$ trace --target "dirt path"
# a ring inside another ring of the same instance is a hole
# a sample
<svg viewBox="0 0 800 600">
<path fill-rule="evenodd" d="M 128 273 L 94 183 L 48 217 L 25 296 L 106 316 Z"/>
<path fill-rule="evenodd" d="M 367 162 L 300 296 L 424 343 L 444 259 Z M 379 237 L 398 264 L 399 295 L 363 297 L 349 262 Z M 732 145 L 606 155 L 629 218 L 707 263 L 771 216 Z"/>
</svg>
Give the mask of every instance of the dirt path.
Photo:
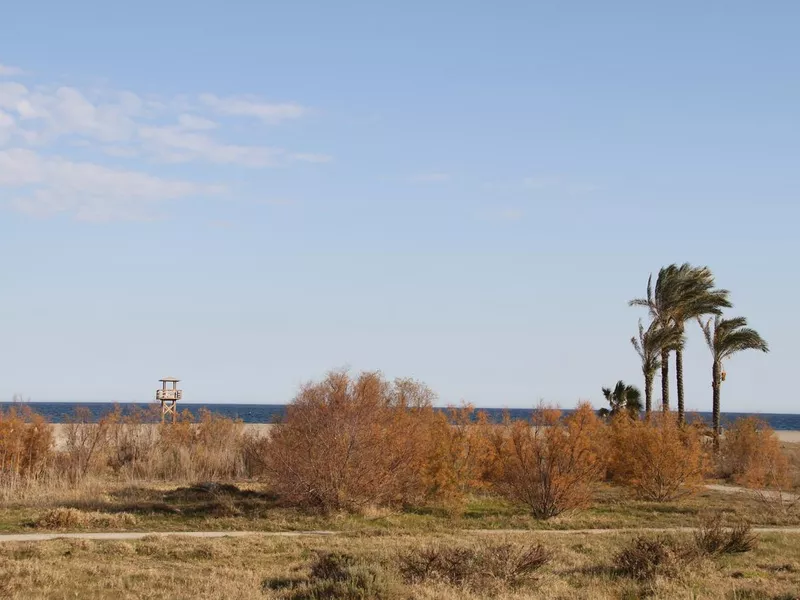
<svg viewBox="0 0 800 600">
<path fill-rule="evenodd" d="M 762 495 L 768 499 L 772 500 L 776 500 L 780 498 L 786 503 L 794 502 L 800 500 L 800 496 L 790 492 L 785 492 L 781 493 L 776 491 L 766 490 L 768 491 L 761 491 L 737 486 L 718 484 L 706 484 L 704 488 L 711 490 L 729 494 L 738 493 L 743 493 L 757 496 Z"/>
<path fill-rule="evenodd" d="M 338 532 L 325 531 L 273 532 L 243 531 L 196 531 L 194 532 L 95 532 L 61 533 L 6 534 L 0 536 L 0 542 L 28 542 L 45 541 L 57 539 L 119 540 L 136 540 L 151 536 L 160 537 L 177 537 L 210 538 L 260 536 L 289 537 L 322 536 L 336 535 Z"/>
<path fill-rule="evenodd" d="M 297 537 L 334 536 L 342 532 L 319 531 L 278 532 L 238 531 L 176 532 L 100 532 L 9 534 L 0 535 L 0 542 L 34 542 L 61 539 L 110 540 L 136 540 L 148 537 L 177 537 L 210 538 L 260 536 L 271 537 Z M 676 527 L 672 528 L 636 528 L 537 530 L 511 529 L 487 530 L 488 529 L 457 530 L 461 533 L 488 535 L 532 534 L 538 535 L 569 534 L 587 535 L 633 533 L 660 533 L 693 532 L 695 528 L 685 527 Z M 767 533 L 800 534 L 800 527 L 763 527 L 751 529 L 755 533 Z"/>
</svg>

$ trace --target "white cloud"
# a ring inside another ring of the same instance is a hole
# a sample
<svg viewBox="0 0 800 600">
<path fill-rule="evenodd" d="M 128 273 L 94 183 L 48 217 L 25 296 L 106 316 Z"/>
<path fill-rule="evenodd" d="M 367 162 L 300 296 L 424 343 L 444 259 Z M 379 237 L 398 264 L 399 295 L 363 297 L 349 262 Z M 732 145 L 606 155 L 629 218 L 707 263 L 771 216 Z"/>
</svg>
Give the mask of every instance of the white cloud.
<svg viewBox="0 0 800 600">
<path fill-rule="evenodd" d="M 164 179 L 142 172 L 114 169 L 91 163 L 70 161 L 60 158 L 42 156 L 33 151 L 24 149 L 0 150 L 0 185 L 16 188 L 21 188 L 11 201 L 11 208 L 35 216 L 51 216 L 62 212 L 81 220 L 104 221 L 106 220 L 151 218 L 156 205 L 166 201 L 195 196 L 221 193 L 225 188 L 184 181 Z"/>
<path fill-rule="evenodd" d="M 51 91 L 32 91 L 20 83 L 7 82 L 0 84 L 0 108 L 8 113 L 0 123 L 0 144 L 6 144 L 14 136 L 27 145 L 43 146 L 64 137 L 81 138 L 107 144 L 101 147 L 104 154 L 121 158 L 144 157 L 167 163 L 200 161 L 223 165 L 239 165 L 253 168 L 280 167 L 292 162 L 326 163 L 333 159 L 328 155 L 309 152 L 292 152 L 285 149 L 259 145 L 243 145 L 220 141 L 210 135 L 220 129 L 220 123 L 200 115 L 186 112 L 172 116 L 174 125 L 156 124 L 149 116 L 152 111 L 169 113 L 168 105 L 157 106 L 130 92 L 96 94 L 97 98 L 91 98 L 76 88 L 63 86 Z M 300 116 L 306 110 L 293 104 L 272 105 L 236 99 L 222 99 L 205 94 L 205 102 L 214 106 L 222 113 L 254 116 L 271 122 Z M 181 99 L 179 104 L 186 109 L 188 101 Z M 11 126 L 6 124 L 7 119 L 14 121 Z"/>
<path fill-rule="evenodd" d="M 25 72 L 21 68 L 17 67 L 0 64 L 0 76 L 10 76 L 21 75 Z"/>
<path fill-rule="evenodd" d="M 165 201 L 219 193 L 224 188 L 152 174 L 153 164 L 198 163 L 219 165 L 215 172 L 225 175 L 225 166 L 257 168 L 287 167 L 294 162 L 325 163 L 333 160 L 330 155 L 271 146 L 264 143 L 241 143 L 242 130 L 236 127 L 237 117 L 254 118 L 270 124 L 303 117 L 310 110 L 295 103 L 270 104 L 253 97 L 219 97 L 215 95 L 159 97 L 141 96 L 130 91 L 57 85 L 35 82 L 27 86 L 12 80 L 1 80 L 0 85 L 0 202 L 17 210 L 36 215 L 68 214 L 77 218 L 94 220 L 148 218 Z M 131 168 L 121 169 L 104 166 L 107 161 L 127 161 Z M 21 70 L 0 65 L 0 75 L 18 75 Z"/>
<path fill-rule="evenodd" d="M 295 103 L 281 103 L 275 104 L 261 102 L 250 98 L 240 97 L 231 97 L 221 98 L 213 94 L 201 94 L 200 101 L 221 114 L 236 116 L 245 116 L 259 119 L 267 123 L 274 124 L 282 121 L 299 118 L 308 114 L 309 109 Z"/>
<path fill-rule="evenodd" d="M 15 119 L 0 109 L 0 147 L 10 140 L 15 126 Z"/>
<path fill-rule="evenodd" d="M 189 114 L 181 114 L 178 119 L 178 123 L 179 127 L 185 130 L 197 130 L 197 131 L 214 129 L 218 127 L 217 123 L 211 120 Z"/>
<path fill-rule="evenodd" d="M 140 127 L 139 136 L 147 150 L 164 162 L 189 162 L 197 159 L 218 164 L 235 164 L 248 167 L 272 167 L 279 166 L 285 151 L 281 149 L 255 146 L 247 146 L 218 143 L 205 134 L 184 131 L 178 127 Z"/>
</svg>

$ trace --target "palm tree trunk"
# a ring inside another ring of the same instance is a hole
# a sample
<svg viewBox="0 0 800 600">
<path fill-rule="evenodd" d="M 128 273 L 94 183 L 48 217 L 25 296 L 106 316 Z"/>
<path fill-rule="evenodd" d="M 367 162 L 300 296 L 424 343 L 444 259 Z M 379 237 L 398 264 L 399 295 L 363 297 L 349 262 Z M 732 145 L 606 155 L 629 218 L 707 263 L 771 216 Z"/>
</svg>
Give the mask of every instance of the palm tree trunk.
<svg viewBox="0 0 800 600">
<path fill-rule="evenodd" d="M 676 353 L 676 371 L 677 393 L 678 417 L 678 423 L 683 424 L 685 419 L 684 415 L 685 411 L 684 400 L 683 370 L 682 355 L 682 348 L 676 348 L 675 355 Z"/>
<path fill-rule="evenodd" d="M 662 409 L 665 413 L 669 411 L 669 351 L 664 350 L 661 354 L 661 374 L 662 382 L 661 380 L 662 390 Z"/>
<path fill-rule="evenodd" d="M 650 413 L 652 409 L 652 394 L 653 374 L 651 373 L 649 374 L 645 374 L 645 408 L 646 418 L 649 418 Z"/>
<path fill-rule="evenodd" d="M 716 359 L 713 364 L 712 387 L 713 396 L 712 407 L 712 416 L 713 436 L 714 448 L 715 452 L 719 452 L 719 440 L 721 432 L 720 421 L 720 398 L 721 376 L 721 363 Z"/>
</svg>

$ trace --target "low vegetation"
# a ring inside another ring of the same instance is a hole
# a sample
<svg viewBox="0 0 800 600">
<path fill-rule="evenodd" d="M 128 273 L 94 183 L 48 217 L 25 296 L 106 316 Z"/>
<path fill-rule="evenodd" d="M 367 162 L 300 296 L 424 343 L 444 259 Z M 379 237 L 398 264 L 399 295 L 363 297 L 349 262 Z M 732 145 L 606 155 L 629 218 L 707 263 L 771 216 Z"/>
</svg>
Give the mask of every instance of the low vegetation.
<svg viewBox="0 0 800 600">
<path fill-rule="evenodd" d="M 742 553 L 754 550 L 757 545 L 757 538 L 752 532 L 752 526 L 746 522 L 739 522 L 729 527 L 724 527 L 723 518 L 719 513 L 705 519 L 694 533 L 694 541 L 696 550 L 703 554 L 710 555 Z"/>
<path fill-rule="evenodd" d="M 132 514 L 123 512 L 111 513 L 106 513 L 95 511 L 84 511 L 73 508 L 61 507 L 46 511 L 35 519 L 33 526 L 37 528 L 59 530 L 88 529 L 125 529 L 137 525 L 137 518 Z"/>
<path fill-rule="evenodd" d="M 573 534 L 484 534 L 434 535 L 422 532 L 404 536 L 357 536 L 282 538 L 259 536 L 207 540 L 192 538 L 148 538 L 126 541 L 55 540 L 36 544 L 10 543 L 0 544 L 0 580 L 4 599 L 88 597 L 198 599 L 234 598 L 270 600 L 307 599 L 347 600 L 367 598 L 441 600 L 497 598 L 507 600 L 547 599 L 598 600 L 645 597 L 660 600 L 689 597 L 729 600 L 733 598 L 791 598 L 800 587 L 800 547 L 795 538 L 781 534 L 762 534 L 757 547 L 747 553 L 707 556 L 693 552 L 692 534 L 676 534 L 669 539 L 653 534 L 641 540 L 634 534 L 577 535 Z M 440 550 L 451 556 L 436 572 L 417 567 L 412 577 L 407 574 L 409 556 L 415 565 L 422 557 L 441 563 Z M 476 556 L 490 561 L 472 570 L 461 568 L 461 564 L 475 565 Z"/>
<path fill-rule="evenodd" d="M 630 418 L 626 415 L 620 415 L 614 419 L 610 427 L 611 450 L 609 472 L 613 480 L 631 489 L 639 498 L 661 502 L 674 500 L 683 495 L 693 493 L 703 481 L 704 464 L 706 460 L 706 451 L 702 444 L 699 429 L 689 426 L 680 427 L 672 414 L 653 415 L 646 422 Z"/>
</svg>

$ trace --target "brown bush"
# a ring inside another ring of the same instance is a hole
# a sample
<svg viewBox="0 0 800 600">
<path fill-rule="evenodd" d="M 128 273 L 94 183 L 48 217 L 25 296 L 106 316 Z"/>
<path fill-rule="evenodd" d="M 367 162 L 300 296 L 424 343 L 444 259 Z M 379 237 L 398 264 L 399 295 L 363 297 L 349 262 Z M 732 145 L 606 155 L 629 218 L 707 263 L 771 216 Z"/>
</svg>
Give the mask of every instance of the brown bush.
<svg viewBox="0 0 800 600">
<path fill-rule="evenodd" d="M 442 581 L 454 586 L 467 585 L 474 587 L 482 587 L 489 583 L 496 582 L 513 587 L 517 587 L 530 580 L 537 571 L 551 560 L 552 556 L 550 551 L 540 544 L 526 545 L 483 543 L 476 547 L 440 545 L 413 550 L 401 556 L 399 561 L 401 573 L 408 583 L 419 583 L 430 580 Z"/>
<path fill-rule="evenodd" d="M 450 507 L 454 508 L 463 504 L 469 492 L 484 487 L 485 483 L 483 476 L 491 459 L 491 446 L 488 433 L 490 427 L 486 414 L 482 412 L 475 413 L 475 409 L 470 404 L 459 407 L 449 407 L 446 412 L 437 411 L 429 415 L 429 419 L 424 424 L 427 428 L 429 436 L 425 453 L 424 475 L 428 498 Z"/>
<path fill-rule="evenodd" d="M 135 407 L 125 415 L 120 415 L 115 421 L 114 426 L 109 429 L 108 440 L 107 463 L 113 472 L 129 480 L 144 478 L 150 478 L 155 470 L 154 464 L 158 461 L 158 453 L 159 433 L 155 425 L 160 420 L 159 407 L 153 405 L 147 408 Z"/>
<path fill-rule="evenodd" d="M 493 489 L 504 497 L 527 506 L 535 517 L 547 519 L 566 511 L 587 505 L 591 498 L 591 486 L 601 478 L 605 468 L 601 458 L 602 424 L 589 404 L 581 404 L 573 414 L 563 419 L 558 410 L 541 407 L 535 410 L 531 422 L 505 420 L 504 426 L 492 430 L 493 461 L 489 476 Z"/>
<path fill-rule="evenodd" d="M 765 422 L 754 417 L 738 418 L 725 432 L 719 459 L 720 472 L 722 476 L 738 484 L 757 489 L 780 490 L 787 488 L 790 484 L 788 457 L 781 451 L 780 444 L 776 434 Z"/>
<path fill-rule="evenodd" d="M 53 435 L 51 427 L 42 416 L 35 413 L 27 407 L 10 407 L 7 411 L 0 410 L 0 474 L 5 475 L 4 482 L 8 484 L 21 478 L 35 478 L 43 475 L 53 459 Z"/>
<path fill-rule="evenodd" d="M 679 427 L 675 414 L 669 413 L 653 414 L 647 422 L 630 419 L 623 415 L 614 419 L 611 426 L 611 449 L 609 470 L 613 480 L 632 488 L 640 498 L 657 501 L 669 501 L 694 491 L 702 482 L 705 454 L 698 429 L 690 426 Z"/>
<path fill-rule="evenodd" d="M 757 545 L 758 539 L 752 532 L 752 528 L 748 523 L 742 522 L 735 524 L 731 527 L 724 527 L 721 514 L 716 514 L 703 520 L 694 534 L 694 541 L 696 549 L 703 554 L 709 555 L 743 553 L 753 550 Z"/>
<path fill-rule="evenodd" d="M 677 576 L 685 565 L 691 561 L 695 556 L 673 538 L 666 536 L 649 537 L 640 535 L 629 542 L 614 556 L 614 566 L 620 574 L 639 580 L 649 581 L 659 577 L 669 578 Z"/>
<path fill-rule="evenodd" d="M 72 415 L 66 419 L 64 448 L 61 454 L 62 473 L 66 474 L 71 482 L 75 482 L 84 477 L 91 471 L 96 472 L 101 471 L 108 461 L 109 439 L 111 427 L 120 421 L 121 409 L 117 406 L 114 410 L 94 422 L 91 411 L 85 407 L 77 407 Z"/>
<path fill-rule="evenodd" d="M 293 502 L 322 511 L 345 510 L 362 510 L 370 506 L 393 506 L 421 501 L 427 493 L 425 468 L 430 437 L 428 426 L 431 420 L 433 393 L 423 385 L 410 380 L 385 381 L 379 373 L 363 373 L 355 380 L 345 372 L 331 372 L 323 382 L 306 384 L 288 408 L 284 421 L 274 426 L 266 446 L 265 467 L 276 492 Z"/>
<path fill-rule="evenodd" d="M 62 507 L 46 511 L 35 520 L 34 526 L 38 528 L 53 529 L 98 528 L 124 528 L 136 525 L 137 521 L 136 517 L 129 513 L 108 513 L 83 511 L 73 508 L 66 508 Z"/>
<path fill-rule="evenodd" d="M 185 409 L 176 423 L 164 423 L 159 426 L 159 440 L 158 449 L 160 461 L 156 466 L 155 475 L 160 478 L 180 481 L 230 479 L 242 474 L 241 452 L 243 437 L 243 424 L 241 420 L 234 420 L 217 415 L 205 409 L 201 409 L 196 423 L 190 412 Z"/>
</svg>

